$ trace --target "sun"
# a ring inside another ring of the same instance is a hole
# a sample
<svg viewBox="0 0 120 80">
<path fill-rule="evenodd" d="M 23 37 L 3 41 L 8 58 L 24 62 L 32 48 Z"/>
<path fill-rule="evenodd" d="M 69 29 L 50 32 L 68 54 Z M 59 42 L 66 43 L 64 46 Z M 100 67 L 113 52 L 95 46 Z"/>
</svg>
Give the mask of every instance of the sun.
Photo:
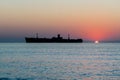
<svg viewBox="0 0 120 80">
<path fill-rule="evenodd" d="M 93 43 L 97 43 L 96 44 L 100 42 L 97 40 Z"/>
</svg>

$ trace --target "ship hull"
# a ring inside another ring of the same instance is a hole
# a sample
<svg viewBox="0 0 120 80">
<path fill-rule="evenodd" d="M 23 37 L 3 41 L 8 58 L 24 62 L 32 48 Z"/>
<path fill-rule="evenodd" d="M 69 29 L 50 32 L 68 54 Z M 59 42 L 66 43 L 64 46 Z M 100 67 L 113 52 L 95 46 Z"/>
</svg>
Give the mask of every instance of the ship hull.
<svg viewBox="0 0 120 80">
<path fill-rule="evenodd" d="M 26 37 L 25 39 L 26 43 L 82 43 L 84 41 L 81 39 L 53 39 L 39 38 L 30 38 Z"/>
</svg>

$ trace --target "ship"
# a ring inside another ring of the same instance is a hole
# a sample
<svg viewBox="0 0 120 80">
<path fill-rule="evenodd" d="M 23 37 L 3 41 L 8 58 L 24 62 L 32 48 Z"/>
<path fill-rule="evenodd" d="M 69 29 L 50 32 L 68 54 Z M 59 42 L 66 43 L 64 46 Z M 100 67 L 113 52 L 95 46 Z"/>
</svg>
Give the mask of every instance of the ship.
<svg viewBox="0 0 120 80">
<path fill-rule="evenodd" d="M 57 35 L 57 37 L 47 38 L 40 38 L 39 39 L 38 34 L 37 32 L 36 37 L 25 37 L 26 44 L 27 43 L 82 43 L 83 41 L 83 39 L 71 39 L 69 34 L 68 36 L 68 39 L 64 39 L 63 36 L 62 38 L 60 34 Z"/>
</svg>

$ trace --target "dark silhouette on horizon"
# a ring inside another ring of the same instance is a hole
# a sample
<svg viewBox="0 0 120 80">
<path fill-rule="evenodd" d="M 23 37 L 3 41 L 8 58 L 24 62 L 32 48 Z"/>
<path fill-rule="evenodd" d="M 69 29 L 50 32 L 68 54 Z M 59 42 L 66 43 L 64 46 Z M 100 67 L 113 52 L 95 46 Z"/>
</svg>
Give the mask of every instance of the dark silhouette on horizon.
<svg viewBox="0 0 120 80">
<path fill-rule="evenodd" d="M 26 43 L 82 43 L 84 41 L 81 39 L 70 39 L 70 35 L 68 35 L 68 39 L 63 39 L 63 37 L 61 37 L 59 33 L 57 36 L 58 37 L 46 38 L 39 38 L 38 36 L 38 32 L 36 35 L 36 38 L 30 37 L 25 37 Z"/>
</svg>

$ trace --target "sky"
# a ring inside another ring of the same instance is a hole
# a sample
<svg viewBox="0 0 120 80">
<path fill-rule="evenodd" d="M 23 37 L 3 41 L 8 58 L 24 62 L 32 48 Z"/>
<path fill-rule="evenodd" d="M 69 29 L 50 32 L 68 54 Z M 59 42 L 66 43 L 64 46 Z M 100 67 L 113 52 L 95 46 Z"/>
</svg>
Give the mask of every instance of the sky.
<svg viewBox="0 0 120 80">
<path fill-rule="evenodd" d="M 120 0 L 0 0 L 0 42 L 17 42 L 24 41 L 24 37 L 28 36 L 29 37 L 34 37 L 36 33 L 39 33 L 39 37 L 51 37 L 55 36 L 59 33 L 60 34 L 65 38 L 67 38 L 67 35 L 70 34 L 71 38 L 81 38 L 86 41 L 93 41 L 97 40 L 102 41 L 120 41 Z"/>
</svg>

